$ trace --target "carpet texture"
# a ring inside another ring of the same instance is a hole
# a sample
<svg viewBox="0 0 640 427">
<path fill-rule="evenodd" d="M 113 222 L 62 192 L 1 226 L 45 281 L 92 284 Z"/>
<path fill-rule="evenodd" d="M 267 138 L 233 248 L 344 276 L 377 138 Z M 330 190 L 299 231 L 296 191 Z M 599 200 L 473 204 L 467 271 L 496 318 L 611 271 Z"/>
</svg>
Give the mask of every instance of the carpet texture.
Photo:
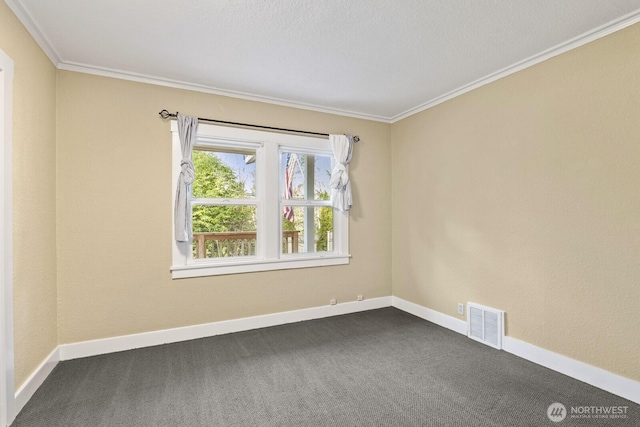
<svg viewBox="0 0 640 427">
<path fill-rule="evenodd" d="M 454 426 L 458 427 L 579 426 L 640 426 L 640 405 L 636 404 L 504 352 L 498 351 L 394 308 L 371 311 L 75 360 L 61 362 L 17 417 L 11 427 L 186 426 Z M 567 418 L 557 423 L 548 419 L 547 410 L 554 401 L 567 407 L 626 407 L 626 419 Z"/>
</svg>

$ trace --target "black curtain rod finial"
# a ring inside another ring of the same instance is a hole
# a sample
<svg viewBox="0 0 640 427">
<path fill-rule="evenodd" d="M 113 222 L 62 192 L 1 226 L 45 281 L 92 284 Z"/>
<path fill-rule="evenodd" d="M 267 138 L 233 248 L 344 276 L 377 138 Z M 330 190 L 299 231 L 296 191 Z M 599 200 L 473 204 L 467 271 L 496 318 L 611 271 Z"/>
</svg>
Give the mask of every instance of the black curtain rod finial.
<svg viewBox="0 0 640 427">
<path fill-rule="evenodd" d="M 159 114 L 163 119 L 167 119 L 171 117 L 175 116 L 170 113 L 165 109 L 163 109 Z"/>
</svg>

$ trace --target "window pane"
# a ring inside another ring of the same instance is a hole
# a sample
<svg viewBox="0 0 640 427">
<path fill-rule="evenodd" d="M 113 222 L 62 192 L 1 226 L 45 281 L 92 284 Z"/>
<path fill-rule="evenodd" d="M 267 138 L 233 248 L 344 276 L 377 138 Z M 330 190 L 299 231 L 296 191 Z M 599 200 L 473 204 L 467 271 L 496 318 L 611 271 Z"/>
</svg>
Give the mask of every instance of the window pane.
<svg viewBox="0 0 640 427">
<path fill-rule="evenodd" d="M 255 198 L 256 161 L 256 151 L 251 149 L 240 149 L 216 148 L 211 150 L 193 149 L 192 156 L 196 175 L 192 187 L 192 194 L 194 198 Z"/>
<path fill-rule="evenodd" d="M 281 164 L 280 179 L 282 190 L 282 198 L 287 199 L 316 200 L 330 200 L 330 191 L 329 182 L 331 174 L 331 157 L 323 155 L 305 154 L 289 152 L 283 152 L 281 155 Z"/>
<path fill-rule="evenodd" d="M 197 205 L 192 208 L 193 230 L 193 258 L 215 258 L 256 255 L 256 206 L 209 206 Z"/>
<path fill-rule="evenodd" d="M 282 245 L 282 253 L 329 252 L 333 251 L 333 207 L 297 207 L 285 206 L 283 210 L 282 225 L 283 234 Z"/>
</svg>

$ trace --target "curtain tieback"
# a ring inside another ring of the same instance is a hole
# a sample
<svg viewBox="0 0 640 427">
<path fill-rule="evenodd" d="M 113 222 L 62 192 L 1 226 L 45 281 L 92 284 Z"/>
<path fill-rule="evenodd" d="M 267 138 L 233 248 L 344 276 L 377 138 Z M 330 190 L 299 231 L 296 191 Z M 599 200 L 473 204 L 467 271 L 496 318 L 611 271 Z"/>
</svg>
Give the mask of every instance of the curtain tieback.
<svg viewBox="0 0 640 427">
<path fill-rule="evenodd" d="M 195 178 L 195 173 L 193 163 L 191 160 L 182 160 L 180 164 L 181 168 L 181 174 L 184 184 L 191 184 Z"/>
<path fill-rule="evenodd" d="M 340 189 L 344 189 L 349 181 L 349 178 L 347 173 L 346 164 L 342 163 L 339 163 L 335 165 L 329 184 L 331 188 Z"/>
</svg>

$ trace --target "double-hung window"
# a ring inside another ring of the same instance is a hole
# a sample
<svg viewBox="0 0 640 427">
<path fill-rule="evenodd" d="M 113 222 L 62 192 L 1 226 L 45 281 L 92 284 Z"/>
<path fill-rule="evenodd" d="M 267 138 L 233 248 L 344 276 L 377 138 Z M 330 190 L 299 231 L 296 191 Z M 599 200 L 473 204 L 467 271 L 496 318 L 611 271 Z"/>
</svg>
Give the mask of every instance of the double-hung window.
<svg viewBox="0 0 640 427">
<path fill-rule="evenodd" d="M 173 278 L 180 278 L 261 271 L 349 264 L 348 213 L 332 208 L 329 183 L 334 159 L 327 139 L 211 125 L 200 123 L 192 152 L 195 175 L 188 198 L 192 225 L 192 238 L 185 242 L 173 241 L 173 264 L 171 269 Z M 173 155 L 173 187 L 180 172 L 181 151 L 176 121 L 172 123 Z"/>
</svg>

